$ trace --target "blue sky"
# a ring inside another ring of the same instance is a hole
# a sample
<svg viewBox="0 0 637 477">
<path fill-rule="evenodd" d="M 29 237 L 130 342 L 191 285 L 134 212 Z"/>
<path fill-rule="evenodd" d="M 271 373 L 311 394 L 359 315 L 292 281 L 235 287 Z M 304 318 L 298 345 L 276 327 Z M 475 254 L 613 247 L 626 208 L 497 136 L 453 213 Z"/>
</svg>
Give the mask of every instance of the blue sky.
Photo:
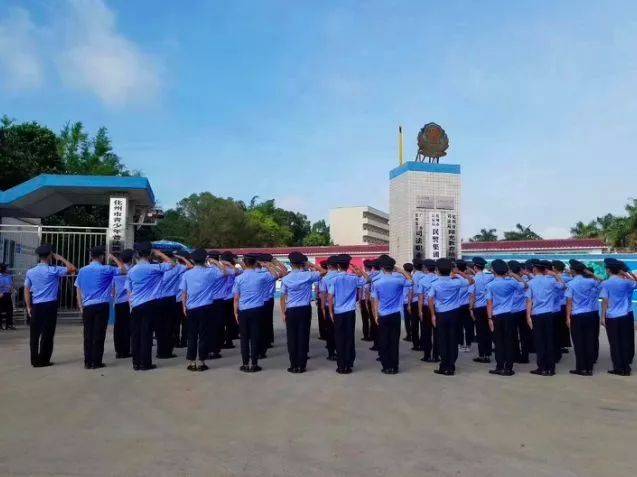
<svg viewBox="0 0 637 477">
<path fill-rule="evenodd" d="M 451 144 L 446 162 L 461 163 L 463 178 L 463 237 L 468 237 L 484 226 L 504 231 L 520 221 L 548 237 L 566 237 L 573 222 L 610 212 L 621 213 L 628 198 L 636 196 L 637 80 L 637 2 L 533 1 L 438 2 L 342 1 L 137 1 L 61 0 L 56 2 L 0 0 L 0 112 L 20 120 L 37 120 L 58 131 L 67 121 L 82 120 L 91 132 L 103 125 L 109 128 L 116 150 L 128 167 L 144 171 L 165 209 L 192 192 L 210 191 L 218 196 L 275 198 L 281 206 L 302 211 L 314 220 L 327 217 L 330 207 L 367 204 L 387 210 L 389 170 L 397 164 L 397 125 L 404 126 L 406 157 L 415 156 L 415 136 L 422 125 L 433 120 L 446 128 Z"/>
</svg>

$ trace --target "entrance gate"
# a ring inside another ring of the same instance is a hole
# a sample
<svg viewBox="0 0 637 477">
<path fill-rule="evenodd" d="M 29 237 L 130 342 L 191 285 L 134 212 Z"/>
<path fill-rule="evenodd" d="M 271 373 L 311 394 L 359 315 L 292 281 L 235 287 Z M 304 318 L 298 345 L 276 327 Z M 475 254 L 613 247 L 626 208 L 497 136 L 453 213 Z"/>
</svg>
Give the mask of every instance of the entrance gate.
<svg viewBox="0 0 637 477">
<path fill-rule="evenodd" d="M 89 263 L 90 259 L 88 250 L 94 246 L 107 244 L 107 227 L 77 227 L 10 224 L 0 224 L 0 260 L 6 264 L 13 275 L 16 292 L 14 298 L 16 317 L 24 316 L 24 280 L 26 271 L 37 263 L 36 248 L 43 243 L 50 244 L 55 252 L 65 257 L 79 269 Z M 76 300 L 75 277 L 63 277 L 60 284 L 59 311 L 60 316 L 78 316 L 78 309 Z"/>
</svg>

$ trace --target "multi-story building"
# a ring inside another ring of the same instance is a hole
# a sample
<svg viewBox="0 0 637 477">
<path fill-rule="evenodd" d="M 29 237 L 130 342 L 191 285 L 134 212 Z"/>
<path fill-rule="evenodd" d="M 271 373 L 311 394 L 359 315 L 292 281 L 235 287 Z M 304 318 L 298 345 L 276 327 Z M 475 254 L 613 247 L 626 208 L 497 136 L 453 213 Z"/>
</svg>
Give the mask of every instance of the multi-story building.
<svg viewBox="0 0 637 477">
<path fill-rule="evenodd" d="M 369 206 L 358 206 L 356 207 L 343 207 L 331 209 L 329 217 L 330 227 L 330 233 L 332 241 L 335 245 L 384 245 L 389 243 L 389 214 Z"/>
</svg>

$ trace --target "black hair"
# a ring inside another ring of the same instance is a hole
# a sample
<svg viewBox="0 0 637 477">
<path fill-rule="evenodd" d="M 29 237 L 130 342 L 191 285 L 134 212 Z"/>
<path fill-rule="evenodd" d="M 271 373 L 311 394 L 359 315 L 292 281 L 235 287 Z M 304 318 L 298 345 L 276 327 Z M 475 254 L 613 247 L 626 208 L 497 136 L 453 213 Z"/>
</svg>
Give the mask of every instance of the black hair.
<svg viewBox="0 0 637 477">
<path fill-rule="evenodd" d="M 247 256 L 243 258 L 243 261 L 246 266 L 251 266 L 249 267 L 255 266 L 257 261 L 255 257 L 251 257 Z"/>
<path fill-rule="evenodd" d="M 432 265 L 428 265 L 424 268 L 426 268 L 428 272 L 435 272 L 436 268 L 435 264 L 430 264 Z"/>
<path fill-rule="evenodd" d="M 449 276 L 451 273 L 451 267 L 440 267 L 439 265 L 438 269 L 438 273 L 442 276 Z"/>
<path fill-rule="evenodd" d="M 620 273 L 621 272 L 623 267 L 622 266 L 620 263 L 614 263 L 610 264 L 607 264 L 606 267 L 610 273 L 615 275 Z"/>
<path fill-rule="evenodd" d="M 477 264 L 473 263 L 473 267 L 474 267 L 480 270 L 484 270 L 485 269 L 485 265 L 479 264 Z"/>
<path fill-rule="evenodd" d="M 412 272 L 414 269 L 415 268 L 413 264 L 411 263 L 405 263 L 403 267 L 405 271 L 410 272 Z"/>
<path fill-rule="evenodd" d="M 387 266 L 383 266 L 382 269 L 383 270 L 387 272 L 392 272 L 394 270 L 394 266 L 388 265 Z"/>
<path fill-rule="evenodd" d="M 143 258 L 148 258 L 151 256 L 152 252 L 152 250 L 150 249 L 144 249 L 138 251 L 139 256 Z"/>
<path fill-rule="evenodd" d="M 349 263 L 338 263 L 337 266 L 338 270 L 343 271 L 347 271 L 349 268 Z"/>
</svg>

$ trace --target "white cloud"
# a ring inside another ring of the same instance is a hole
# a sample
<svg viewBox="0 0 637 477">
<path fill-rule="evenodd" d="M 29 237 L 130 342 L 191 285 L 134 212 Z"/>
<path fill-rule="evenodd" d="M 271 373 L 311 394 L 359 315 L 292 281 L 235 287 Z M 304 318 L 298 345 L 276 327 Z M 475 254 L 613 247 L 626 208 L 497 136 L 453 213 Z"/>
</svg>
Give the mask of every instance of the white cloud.
<svg viewBox="0 0 637 477">
<path fill-rule="evenodd" d="M 65 45 L 56 62 L 62 79 L 66 84 L 89 92 L 99 97 L 102 102 L 109 106 L 122 106 L 132 102 L 146 102 L 157 94 L 159 87 L 158 68 L 152 58 L 145 54 L 131 41 L 117 31 L 115 15 L 102 0 L 69 0 L 69 14 L 64 23 Z"/>
<path fill-rule="evenodd" d="M 36 26 L 32 23 L 28 11 L 21 8 L 8 9 L 6 18 L 0 22 L 0 84 L 9 91 L 22 91 L 35 89 L 42 85 L 44 77 L 43 63 L 37 49 L 36 36 Z"/>
</svg>

